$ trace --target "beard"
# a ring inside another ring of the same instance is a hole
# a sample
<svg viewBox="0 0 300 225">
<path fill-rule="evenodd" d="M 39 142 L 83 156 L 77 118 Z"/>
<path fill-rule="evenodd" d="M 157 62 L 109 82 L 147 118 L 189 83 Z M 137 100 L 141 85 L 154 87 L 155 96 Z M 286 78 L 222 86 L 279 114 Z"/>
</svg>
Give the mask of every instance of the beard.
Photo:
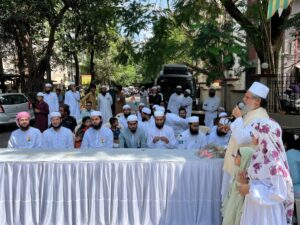
<svg viewBox="0 0 300 225">
<path fill-rule="evenodd" d="M 106 92 L 101 92 L 101 93 L 104 97 L 106 94 Z"/>
<path fill-rule="evenodd" d="M 59 125 L 55 126 L 52 124 L 51 125 L 55 131 L 56 130 L 57 130 L 61 128 L 62 124 L 61 122 Z"/>
<path fill-rule="evenodd" d="M 101 128 L 102 124 L 102 123 L 101 121 L 98 125 L 92 124 L 92 127 L 97 130 L 99 130 Z"/>
<path fill-rule="evenodd" d="M 177 91 L 176 93 L 177 95 L 181 95 L 181 91 Z"/>
<path fill-rule="evenodd" d="M 163 123 L 159 125 L 156 123 L 155 124 L 158 129 L 162 129 L 164 125 L 164 123 Z"/>
<path fill-rule="evenodd" d="M 218 136 L 225 136 L 227 133 L 217 129 L 216 133 L 217 133 Z"/>
<path fill-rule="evenodd" d="M 215 93 L 209 93 L 210 98 L 211 97 L 214 97 L 215 95 Z"/>
<path fill-rule="evenodd" d="M 124 117 L 127 119 L 128 116 L 131 115 L 130 113 L 128 114 L 124 114 Z"/>
<path fill-rule="evenodd" d="M 30 125 L 30 124 L 26 125 L 19 125 L 19 128 L 23 131 L 27 131 L 29 129 Z"/>
<path fill-rule="evenodd" d="M 128 129 L 133 133 L 135 133 L 137 129 L 137 128 L 133 129 Z"/>
<path fill-rule="evenodd" d="M 194 130 L 190 128 L 190 131 L 191 135 L 198 135 L 199 134 L 199 130 L 197 129 L 198 130 Z"/>
<path fill-rule="evenodd" d="M 50 90 L 45 90 L 45 93 L 49 94 L 50 92 Z"/>
<path fill-rule="evenodd" d="M 143 117 L 142 118 L 142 122 L 148 121 L 147 120 L 147 119 Z"/>
</svg>

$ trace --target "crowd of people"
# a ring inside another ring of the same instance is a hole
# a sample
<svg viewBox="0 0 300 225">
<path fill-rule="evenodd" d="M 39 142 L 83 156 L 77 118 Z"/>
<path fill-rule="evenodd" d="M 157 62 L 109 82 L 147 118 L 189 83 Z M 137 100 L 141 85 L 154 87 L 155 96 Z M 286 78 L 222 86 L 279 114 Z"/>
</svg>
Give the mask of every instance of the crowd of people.
<svg viewBox="0 0 300 225">
<path fill-rule="evenodd" d="M 189 98 L 190 91 L 177 86 L 176 92 L 171 95 L 168 105 L 164 105 L 163 96 L 160 92 L 159 87 L 153 87 L 150 94 L 142 87 L 140 91 L 141 101 L 136 112 L 132 110 L 131 106 L 126 104 L 126 100 L 121 86 L 117 86 L 117 90 L 112 96 L 105 86 L 101 86 L 99 95 L 96 96 L 96 86 L 91 85 L 90 91 L 81 99 L 74 83 L 70 85 L 70 90 L 66 93 L 64 103 L 59 104 L 57 96 L 51 89 L 51 84 L 46 84 L 44 93 L 39 92 L 37 96 L 38 102 L 35 107 L 36 121 L 34 127 L 30 127 L 30 114 L 23 112 L 18 113 L 16 121 L 19 128 L 12 133 L 8 143 L 8 148 L 61 149 L 81 148 L 86 149 L 139 148 L 184 149 L 200 149 L 209 144 L 226 147 L 222 188 L 223 212 L 223 225 L 249 225 L 258 224 L 263 225 L 292 224 L 294 201 L 293 187 L 284 146 L 282 142 L 282 131 L 278 123 L 269 118 L 266 108 L 266 101 L 269 90 L 264 84 L 255 81 L 243 97 L 244 107 L 236 106 L 229 117 L 225 111 L 220 110 L 220 100 L 215 94 L 215 90 L 210 89 L 208 98 L 204 101 L 203 106 L 205 113 L 205 125 L 209 128 L 209 132 L 203 132 L 200 126 L 199 117 L 191 115 L 191 106 L 192 102 Z M 84 109 L 80 109 L 80 105 L 84 105 Z"/>
</svg>

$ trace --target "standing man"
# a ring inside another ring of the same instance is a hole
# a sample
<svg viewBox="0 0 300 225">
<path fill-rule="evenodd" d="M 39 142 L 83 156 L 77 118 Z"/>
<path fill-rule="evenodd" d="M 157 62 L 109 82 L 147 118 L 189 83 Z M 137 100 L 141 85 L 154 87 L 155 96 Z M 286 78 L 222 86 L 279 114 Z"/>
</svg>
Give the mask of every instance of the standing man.
<svg viewBox="0 0 300 225">
<path fill-rule="evenodd" d="M 190 89 L 186 89 L 184 93 L 184 95 L 182 99 L 181 106 L 182 108 L 183 106 L 186 110 L 186 114 L 187 118 L 191 117 L 192 111 L 193 100 L 190 96 L 191 92 Z"/>
<path fill-rule="evenodd" d="M 201 132 L 199 132 L 199 117 L 195 116 L 193 116 L 188 118 L 189 127 L 190 128 L 181 133 L 181 137 L 183 141 L 183 146 L 181 146 L 185 149 L 200 149 L 207 144 L 207 142 L 205 134 Z"/>
<path fill-rule="evenodd" d="M 159 104 L 164 106 L 164 98 L 162 93 L 161 92 L 161 86 L 159 85 L 156 86 L 157 90 L 157 94 L 161 96 L 161 104 Z"/>
<path fill-rule="evenodd" d="M 37 129 L 30 126 L 30 114 L 27 112 L 19 112 L 16 117 L 16 124 L 20 128 L 14 131 L 13 131 L 8 142 L 8 144 L 7 148 L 11 149 L 15 148 L 26 149 L 37 149 L 41 147 L 41 132 Z"/>
<path fill-rule="evenodd" d="M 61 93 L 61 89 L 60 88 L 56 88 L 56 92 L 59 104 L 59 105 L 62 104 L 63 104 L 64 100 L 64 98 L 62 94 Z"/>
<path fill-rule="evenodd" d="M 110 85 L 109 92 L 110 96 L 111 95 L 113 102 L 111 106 L 112 111 L 112 115 L 115 115 L 115 109 L 116 95 L 116 87 L 114 85 Z"/>
<path fill-rule="evenodd" d="M 66 93 L 65 96 L 65 104 L 69 105 L 70 109 L 70 115 L 76 119 L 77 121 L 80 120 L 80 95 L 78 91 L 77 92 L 75 84 L 74 82 L 70 82 L 69 89 Z"/>
<path fill-rule="evenodd" d="M 268 114 L 265 108 L 267 105 L 267 96 L 269 92 L 269 88 L 263 84 L 259 82 L 254 82 L 245 94 L 243 99 L 245 106 L 241 111 L 237 105 L 233 110 L 232 114 L 236 119 L 231 123 L 230 128 L 232 133 L 229 141 L 224 160 L 224 165 L 223 169 L 224 171 L 222 187 L 222 196 L 224 197 L 227 193 L 230 181 L 230 177 L 234 176 L 234 158 L 231 156 L 236 154 L 237 150 L 241 147 L 254 147 L 252 143 L 252 131 L 253 129 L 252 124 L 264 118 L 269 118 Z"/>
<path fill-rule="evenodd" d="M 97 101 L 96 99 L 96 95 L 95 90 L 96 92 L 96 86 L 95 84 L 91 84 L 89 88 L 89 92 L 82 98 L 80 102 L 81 102 L 81 105 L 85 105 L 89 102 L 91 102 L 92 106 L 92 109 L 95 110 L 96 110 Z"/>
<path fill-rule="evenodd" d="M 115 86 L 117 87 L 116 99 L 115 106 L 115 113 L 116 115 L 120 113 L 122 113 L 123 109 L 123 107 L 126 103 L 126 97 L 123 91 L 122 90 L 122 86 L 120 85 Z"/>
<path fill-rule="evenodd" d="M 142 121 L 142 115 L 141 117 L 142 110 L 145 106 L 145 104 L 141 102 L 142 103 L 139 103 L 137 112 L 136 113 L 138 120 L 138 121 Z"/>
<path fill-rule="evenodd" d="M 73 135 L 70 129 L 63 127 L 62 128 L 62 123 L 61 114 L 58 112 L 51 112 L 50 115 L 51 123 L 51 127 L 45 131 L 44 132 L 42 136 L 42 148 L 51 150 L 54 149 L 69 149 L 74 148 L 74 140 Z"/>
<path fill-rule="evenodd" d="M 35 110 L 34 108 L 35 116 L 35 123 L 34 127 L 38 128 L 41 132 L 44 132 L 48 127 L 48 121 L 49 107 L 47 103 L 43 101 L 44 97 L 44 95 L 42 92 L 38 92 L 40 93 L 37 93 L 37 102 L 35 105 Z"/>
<path fill-rule="evenodd" d="M 65 127 L 69 129 L 74 133 L 74 131 L 77 125 L 76 119 L 74 117 L 70 116 L 70 113 L 69 106 L 65 104 L 62 104 L 59 109 L 59 113 L 60 111 L 62 121 L 61 124 L 62 127 Z"/>
<path fill-rule="evenodd" d="M 54 112 L 58 112 L 59 110 L 59 104 L 57 96 L 57 94 L 53 92 L 51 92 L 52 88 L 52 85 L 50 83 L 46 83 L 45 86 L 44 101 L 48 104 L 49 108 L 48 123 L 49 126 L 50 124 L 50 113 Z"/>
<path fill-rule="evenodd" d="M 171 149 L 176 147 L 177 142 L 174 133 L 173 129 L 165 124 L 165 115 L 163 111 L 155 111 L 154 115 L 155 123 L 153 126 L 149 127 L 149 131 L 147 133 L 147 146 L 150 148 L 165 148 Z"/>
<path fill-rule="evenodd" d="M 214 125 L 214 119 L 217 117 L 218 111 L 217 111 L 220 105 L 220 101 L 219 97 L 214 94 L 216 93 L 215 89 L 211 88 L 209 90 L 209 95 L 205 100 L 203 104 L 203 109 L 205 112 L 205 126 L 212 128 Z"/>
<path fill-rule="evenodd" d="M 144 130 L 138 126 L 138 119 L 136 115 L 130 115 L 127 119 L 128 127 L 123 129 L 120 134 L 119 139 L 119 147 L 122 148 L 145 148 L 146 146 L 146 138 Z"/>
<path fill-rule="evenodd" d="M 149 96 L 149 104 L 151 110 L 153 106 L 154 105 L 160 105 L 162 101 L 161 97 L 157 92 L 157 87 L 155 86 L 150 90 L 152 90 L 152 94 L 150 95 Z"/>
<path fill-rule="evenodd" d="M 167 109 L 171 111 L 173 113 L 177 115 L 178 115 L 180 106 L 181 106 L 183 99 L 182 91 L 182 87 L 179 85 L 177 86 L 176 87 L 176 92 L 171 95 L 169 100 Z"/>
<path fill-rule="evenodd" d="M 119 121 L 119 122 L 124 128 L 128 127 L 127 120 L 128 116 L 132 115 L 131 114 L 131 108 L 130 106 L 126 104 L 126 105 L 123 106 L 123 115 L 120 116 Z"/>
<path fill-rule="evenodd" d="M 100 111 L 93 111 L 91 114 L 91 120 L 92 126 L 85 132 L 81 146 L 81 148 L 113 148 L 114 138 L 112 131 L 108 128 L 102 126 L 102 116 Z"/>
<path fill-rule="evenodd" d="M 139 93 L 140 95 L 140 101 L 142 104 L 143 102 L 146 107 L 147 103 L 148 92 L 146 91 L 144 86 L 141 86 Z"/>
<path fill-rule="evenodd" d="M 98 101 L 99 111 L 101 112 L 102 116 L 102 122 L 104 123 L 108 123 L 110 118 L 112 118 L 112 110 L 111 105 L 112 107 L 113 101 L 112 96 L 107 91 L 107 89 L 105 85 L 104 84 L 101 88 L 100 92 L 97 99 Z"/>
</svg>

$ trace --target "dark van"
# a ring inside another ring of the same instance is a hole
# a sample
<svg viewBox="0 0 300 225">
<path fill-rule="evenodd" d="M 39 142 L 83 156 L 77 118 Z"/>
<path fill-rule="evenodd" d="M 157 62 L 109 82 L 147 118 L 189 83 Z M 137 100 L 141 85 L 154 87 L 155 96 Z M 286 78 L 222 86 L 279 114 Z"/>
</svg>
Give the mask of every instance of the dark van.
<svg viewBox="0 0 300 225">
<path fill-rule="evenodd" d="M 167 103 L 169 99 L 171 94 L 174 93 L 177 85 L 181 85 L 183 89 L 183 92 L 186 88 L 191 90 L 191 96 L 195 103 L 196 95 L 196 82 L 192 75 L 188 70 L 188 66 L 181 64 L 167 64 L 169 65 L 164 65 L 162 70 L 156 80 L 156 85 L 162 86 L 161 87 L 161 93 L 162 93 L 164 97 L 164 101 Z"/>
</svg>

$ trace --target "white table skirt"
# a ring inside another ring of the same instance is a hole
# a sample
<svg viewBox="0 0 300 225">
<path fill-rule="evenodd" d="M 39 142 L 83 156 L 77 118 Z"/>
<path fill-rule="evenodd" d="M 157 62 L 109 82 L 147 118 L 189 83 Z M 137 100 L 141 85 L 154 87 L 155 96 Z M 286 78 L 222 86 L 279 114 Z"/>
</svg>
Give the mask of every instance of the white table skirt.
<svg viewBox="0 0 300 225">
<path fill-rule="evenodd" d="M 0 151 L 0 225 L 7 225 L 101 225 L 213 225 L 221 224 L 220 206 L 221 208 L 222 159 L 200 159 L 196 157 L 194 151 L 174 150 L 156 150 L 150 149 L 143 151 L 139 149 L 115 149 L 101 152 L 89 151 L 56 152 L 12 151 Z"/>
</svg>

